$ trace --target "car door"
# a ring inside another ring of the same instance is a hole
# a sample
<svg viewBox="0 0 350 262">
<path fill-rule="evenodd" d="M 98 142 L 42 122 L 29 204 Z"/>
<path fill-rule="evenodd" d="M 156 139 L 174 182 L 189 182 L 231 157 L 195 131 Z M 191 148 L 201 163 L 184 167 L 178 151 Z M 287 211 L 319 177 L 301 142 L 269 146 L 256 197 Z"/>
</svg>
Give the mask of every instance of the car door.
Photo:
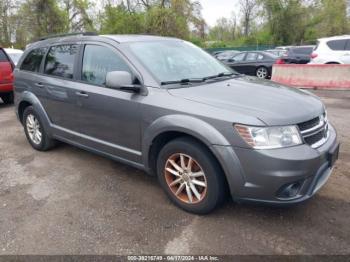
<svg viewBox="0 0 350 262">
<path fill-rule="evenodd" d="M 79 124 L 77 121 L 75 113 L 76 107 L 76 97 L 75 93 L 76 79 L 76 66 L 78 57 L 79 43 L 67 43 L 63 44 L 55 44 L 50 47 L 45 57 L 42 72 L 37 78 L 34 84 L 37 96 L 38 96 L 55 129 L 62 129 L 77 132 L 79 131 Z M 66 132 L 62 135 L 66 138 L 71 138 L 73 137 L 70 133 Z"/>
<path fill-rule="evenodd" d="M 246 53 L 240 53 L 234 56 L 226 62 L 227 65 L 232 68 L 239 73 L 245 74 L 245 68 L 244 70 L 245 63 L 244 59 L 246 55 Z"/>
<path fill-rule="evenodd" d="M 347 43 L 345 49 L 345 53 L 342 58 L 341 61 L 345 64 L 350 64 L 350 39 L 346 41 L 348 42 Z"/>
<path fill-rule="evenodd" d="M 257 60 L 258 54 L 255 52 L 248 52 L 245 58 L 245 65 L 243 67 L 245 74 L 251 75 L 255 75 L 255 74 L 257 67 Z"/>
<path fill-rule="evenodd" d="M 330 58 L 328 59 L 334 61 L 338 62 L 339 61 L 343 63 L 347 63 L 345 62 L 348 61 L 350 55 L 350 51 L 346 49 L 347 44 L 348 40 L 344 39 L 341 39 L 337 40 L 332 40 L 327 42 L 327 44 L 331 51 L 330 51 L 328 55 Z"/>
<path fill-rule="evenodd" d="M 75 114 L 79 119 L 80 131 L 80 142 L 86 146 L 91 147 L 108 154 L 136 162 L 141 162 L 141 141 L 140 120 L 141 116 L 140 111 L 140 101 L 144 97 L 133 92 L 117 89 L 113 89 L 105 87 L 106 73 L 113 71 L 126 71 L 132 74 L 136 71 L 131 66 L 114 47 L 101 43 L 87 42 L 82 46 L 79 70 L 79 82 L 76 87 L 76 93 L 77 105 L 75 110 Z"/>
<path fill-rule="evenodd" d="M 12 72 L 14 67 L 9 58 L 2 48 L 0 48 L 0 93 L 12 91 L 13 72 L 12 74 Z"/>
</svg>

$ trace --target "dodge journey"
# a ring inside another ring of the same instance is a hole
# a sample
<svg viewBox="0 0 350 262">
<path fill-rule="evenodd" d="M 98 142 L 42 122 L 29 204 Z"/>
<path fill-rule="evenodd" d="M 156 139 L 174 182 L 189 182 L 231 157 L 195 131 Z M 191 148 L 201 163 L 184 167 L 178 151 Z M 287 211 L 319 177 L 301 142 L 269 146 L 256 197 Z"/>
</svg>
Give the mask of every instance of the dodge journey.
<svg viewBox="0 0 350 262">
<path fill-rule="evenodd" d="M 203 214 L 211 211 L 230 196 L 237 202 L 252 201 L 280 205 L 294 204 L 309 199 L 323 186 L 329 177 L 338 155 L 339 147 L 335 130 L 328 120 L 324 104 L 313 94 L 256 78 L 238 74 L 195 45 L 179 39 L 153 36 L 131 35 L 98 35 L 83 33 L 81 34 L 49 37 L 31 44 L 24 53 L 15 70 L 15 98 L 16 112 L 29 142 L 34 149 L 44 151 L 54 147 L 57 141 L 62 141 L 138 168 L 157 176 L 161 186 L 172 202 L 188 212 Z"/>
</svg>

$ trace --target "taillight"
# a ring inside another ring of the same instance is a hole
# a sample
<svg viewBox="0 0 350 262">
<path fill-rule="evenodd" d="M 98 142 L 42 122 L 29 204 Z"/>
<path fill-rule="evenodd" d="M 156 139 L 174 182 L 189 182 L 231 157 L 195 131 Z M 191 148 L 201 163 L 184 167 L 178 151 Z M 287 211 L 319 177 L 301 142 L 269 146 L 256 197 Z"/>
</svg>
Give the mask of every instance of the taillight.
<svg viewBox="0 0 350 262">
<path fill-rule="evenodd" d="M 310 55 L 311 59 L 317 58 L 316 57 L 319 55 L 317 53 L 313 53 Z"/>
<path fill-rule="evenodd" d="M 276 60 L 275 63 L 276 64 L 285 64 L 285 61 L 282 59 L 280 58 Z"/>
</svg>

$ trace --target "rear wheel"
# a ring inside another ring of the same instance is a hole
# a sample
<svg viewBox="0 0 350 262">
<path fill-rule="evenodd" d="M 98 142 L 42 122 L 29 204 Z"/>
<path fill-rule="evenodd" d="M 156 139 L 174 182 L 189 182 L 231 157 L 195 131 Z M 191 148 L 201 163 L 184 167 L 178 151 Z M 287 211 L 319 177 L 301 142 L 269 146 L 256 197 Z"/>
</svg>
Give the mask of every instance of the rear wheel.
<svg viewBox="0 0 350 262">
<path fill-rule="evenodd" d="M 39 151 L 46 151 L 53 147 L 55 145 L 55 141 L 48 136 L 47 132 L 42 124 L 42 122 L 38 114 L 37 114 L 32 106 L 28 106 L 24 111 L 23 116 L 23 124 L 26 136 L 29 142 L 33 148 Z"/>
<path fill-rule="evenodd" d="M 12 92 L 10 93 L 3 94 L 2 93 L 1 98 L 5 104 L 12 104 L 14 101 L 14 96 Z"/>
<path fill-rule="evenodd" d="M 163 148 L 159 154 L 157 164 L 157 172 L 160 183 L 166 193 L 173 203 L 185 210 L 192 213 L 203 214 L 210 212 L 221 203 L 225 198 L 225 179 L 220 167 L 212 155 L 205 146 L 190 138 L 180 138 L 170 142 Z"/>
<path fill-rule="evenodd" d="M 259 67 L 256 71 L 256 76 L 261 79 L 267 79 L 269 74 L 267 68 L 263 67 Z"/>
</svg>

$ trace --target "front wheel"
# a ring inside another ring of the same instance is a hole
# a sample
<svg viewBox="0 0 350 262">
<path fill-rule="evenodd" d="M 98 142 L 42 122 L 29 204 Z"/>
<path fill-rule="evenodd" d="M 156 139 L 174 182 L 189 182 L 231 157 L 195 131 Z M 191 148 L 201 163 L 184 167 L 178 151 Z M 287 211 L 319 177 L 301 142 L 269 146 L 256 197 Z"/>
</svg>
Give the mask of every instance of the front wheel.
<svg viewBox="0 0 350 262">
<path fill-rule="evenodd" d="M 267 68 L 263 67 L 259 67 L 256 71 L 256 76 L 261 79 L 267 79 L 269 74 Z"/>
<path fill-rule="evenodd" d="M 220 204 L 225 198 L 226 188 L 224 175 L 220 167 L 215 159 L 205 146 L 190 138 L 180 138 L 170 142 L 163 148 L 159 154 L 157 164 L 157 173 L 159 181 L 164 190 L 172 202 L 181 208 L 191 213 L 202 214 L 208 213 Z"/>
<path fill-rule="evenodd" d="M 53 147 L 55 144 L 55 140 L 51 139 L 48 135 L 46 130 L 45 129 L 39 116 L 39 114 L 37 114 L 32 106 L 28 106 L 24 111 L 23 116 L 23 124 L 25 133 L 27 138 L 29 142 L 33 148 L 39 151 L 46 151 Z"/>
</svg>

